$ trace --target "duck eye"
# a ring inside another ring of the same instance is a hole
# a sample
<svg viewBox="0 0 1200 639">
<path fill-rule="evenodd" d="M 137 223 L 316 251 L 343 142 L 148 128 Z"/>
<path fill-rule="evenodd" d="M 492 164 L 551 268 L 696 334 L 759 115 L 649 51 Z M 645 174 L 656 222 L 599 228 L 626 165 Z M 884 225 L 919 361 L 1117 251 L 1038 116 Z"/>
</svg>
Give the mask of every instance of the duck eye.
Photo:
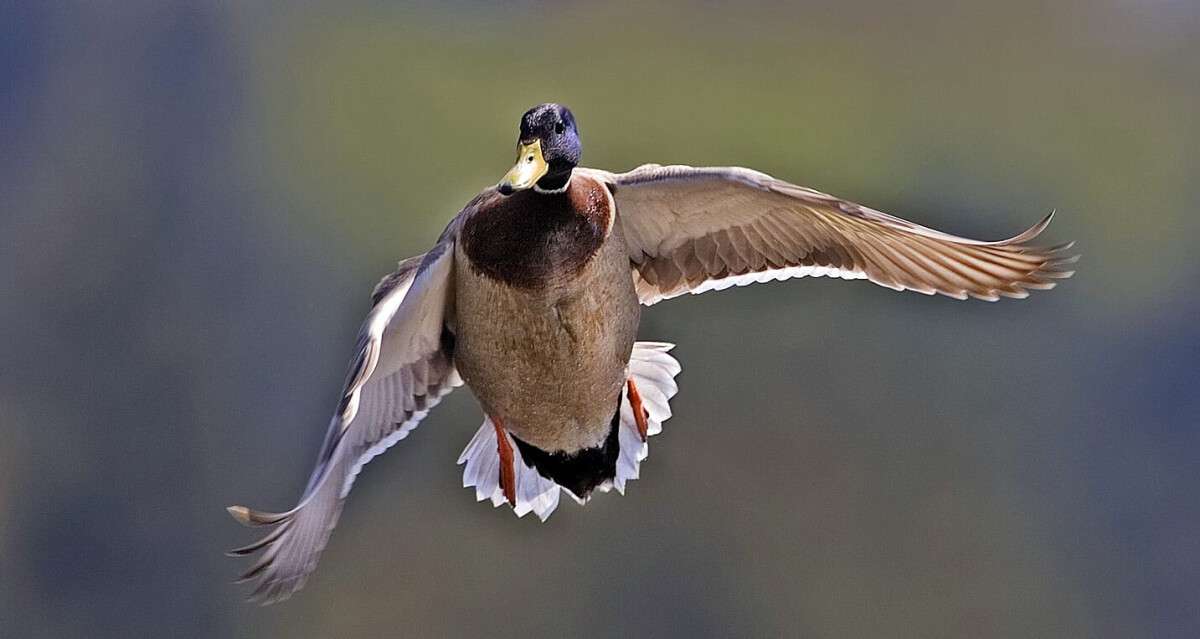
<svg viewBox="0 0 1200 639">
<path fill-rule="evenodd" d="M 564 132 L 565 128 L 563 122 L 559 122 L 555 124 L 555 131 L 557 134 L 561 134 Z"/>
</svg>

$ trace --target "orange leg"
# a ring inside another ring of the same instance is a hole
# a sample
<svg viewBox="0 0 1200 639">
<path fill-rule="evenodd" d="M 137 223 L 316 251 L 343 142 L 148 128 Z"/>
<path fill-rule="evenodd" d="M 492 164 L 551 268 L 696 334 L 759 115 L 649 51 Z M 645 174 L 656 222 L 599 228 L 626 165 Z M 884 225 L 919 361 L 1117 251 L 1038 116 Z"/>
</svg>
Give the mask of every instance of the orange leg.
<svg viewBox="0 0 1200 639">
<path fill-rule="evenodd" d="M 515 486 L 516 482 L 515 467 L 515 457 L 513 448 L 508 439 L 501 420 L 493 416 L 492 420 L 497 438 L 499 455 L 501 464 L 500 473 L 500 486 L 506 499 L 510 505 L 515 506 L 516 502 Z"/>
<path fill-rule="evenodd" d="M 628 395 L 639 434 L 643 442 L 647 440 L 648 436 L 648 415 L 643 406 L 641 398 L 636 385 L 632 377 L 627 380 Z"/>
</svg>

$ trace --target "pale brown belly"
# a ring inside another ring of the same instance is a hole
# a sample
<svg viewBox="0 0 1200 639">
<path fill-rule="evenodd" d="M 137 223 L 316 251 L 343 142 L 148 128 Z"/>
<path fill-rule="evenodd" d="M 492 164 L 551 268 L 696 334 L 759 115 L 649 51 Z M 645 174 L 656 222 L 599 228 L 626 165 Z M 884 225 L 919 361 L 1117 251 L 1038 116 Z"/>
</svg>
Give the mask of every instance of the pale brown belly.
<svg viewBox="0 0 1200 639">
<path fill-rule="evenodd" d="M 623 241 L 606 243 L 576 277 L 532 287 L 516 287 L 496 281 L 472 268 L 460 248 L 456 256 L 456 324 L 455 361 L 458 370 L 490 416 L 501 420 L 504 426 L 518 438 L 543 450 L 570 452 L 599 445 L 607 435 L 619 398 L 641 313 Z"/>
</svg>

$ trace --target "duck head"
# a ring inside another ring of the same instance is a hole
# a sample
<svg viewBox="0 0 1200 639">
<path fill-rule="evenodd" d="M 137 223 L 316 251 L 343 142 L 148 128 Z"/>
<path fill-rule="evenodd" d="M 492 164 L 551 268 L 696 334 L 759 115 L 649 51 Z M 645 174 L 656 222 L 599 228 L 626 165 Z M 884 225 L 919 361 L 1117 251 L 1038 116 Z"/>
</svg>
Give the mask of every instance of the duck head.
<svg viewBox="0 0 1200 639">
<path fill-rule="evenodd" d="M 568 108 L 559 104 L 547 103 L 533 107 L 521 117 L 517 161 L 496 187 L 504 196 L 520 190 L 532 188 L 539 192 L 560 192 L 567 186 L 573 169 L 578 165 L 581 155 L 581 146 L 574 116 Z"/>
</svg>

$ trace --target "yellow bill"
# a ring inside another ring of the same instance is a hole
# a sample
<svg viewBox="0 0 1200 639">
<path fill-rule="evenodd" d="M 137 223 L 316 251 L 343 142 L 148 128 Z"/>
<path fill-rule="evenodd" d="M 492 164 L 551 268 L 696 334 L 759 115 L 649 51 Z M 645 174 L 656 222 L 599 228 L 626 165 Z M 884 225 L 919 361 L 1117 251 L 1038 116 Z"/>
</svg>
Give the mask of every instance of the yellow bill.
<svg viewBox="0 0 1200 639">
<path fill-rule="evenodd" d="M 530 188 L 542 177 L 548 172 L 548 165 L 543 157 L 540 140 L 535 140 L 531 142 L 519 144 L 517 160 L 515 164 L 499 183 L 498 187 L 501 193 L 507 194 L 516 191 Z"/>
</svg>

